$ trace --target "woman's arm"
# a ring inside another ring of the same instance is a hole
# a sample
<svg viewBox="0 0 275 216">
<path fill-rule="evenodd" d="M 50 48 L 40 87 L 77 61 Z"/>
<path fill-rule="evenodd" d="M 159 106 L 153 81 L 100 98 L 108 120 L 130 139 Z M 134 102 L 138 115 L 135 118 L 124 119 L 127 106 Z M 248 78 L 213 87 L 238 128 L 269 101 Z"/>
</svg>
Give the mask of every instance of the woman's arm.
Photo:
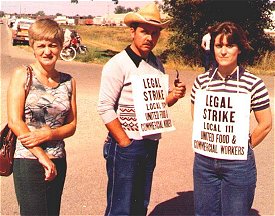
<svg viewBox="0 0 275 216">
<path fill-rule="evenodd" d="M 266 136 L 270 131 L 272 127 L 272 117 L 270 108 L 268 108 L 263 110 L 257 111 L 254 112 L 255 117 L 258 124 L 257 125 L 253 131 L 251 135 L 251 147 L 253 148 L 259 144 Z"/>
<path fill-rule="evenodd" d="M 191 103 L 191 115 L 193 121 L 194 119 L 194 105 L 195 104 Z"/>
<path fill-rule="evenodd" d="M 24 87 L 26 81 L 27 73 L 25 68 L 21 68 L 16 70 L 12 76 L 8 89 L 7 99 L 8 111 L 8 124 L 17 137 L 21 135 L 30 132 L 27 126 L 23 120 L 24 115 L 25 99 L 26 96 Z M 57 174 L 55 166 L 43 150 L 42 148 L 38 147 L 29 148 L 29 149 L 33 155 L 37 157 L 39 161 L 43 166 L 45 170 L 45 179 L 50 181 L 55 178 L 56 174 Z"/>
<path fill-rule="evenodd" d="M 68 137 L 72 136 L 75 133 L 77 121 L 77 116 L 76 95 L 76 84 L 74 79 L 72 79 L 72 95 L 70 105 L 71 103 L 71 107 L 65 123 L 63 126 L 53 129 L 47 126 L 41 128 L 31 132 L 25 133 L 19 136 L 18 138 L 24 146 L 29 148 L 31 147 L 38 146 L 42 143 L 52 140 L 61 140 Z"/>
</svg>

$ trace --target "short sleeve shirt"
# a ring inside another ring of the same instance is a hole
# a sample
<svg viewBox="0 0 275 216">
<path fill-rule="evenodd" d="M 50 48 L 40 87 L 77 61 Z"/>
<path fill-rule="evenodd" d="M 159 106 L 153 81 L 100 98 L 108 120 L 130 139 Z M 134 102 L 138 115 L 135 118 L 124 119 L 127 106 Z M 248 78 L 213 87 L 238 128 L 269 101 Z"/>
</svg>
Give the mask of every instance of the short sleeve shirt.
<svg viewBox="0 0 275 216">
<path fill-rule="evenodd" d="M 250 106 L 251 110 L 256 111 L 262 110 L 268 108 L 270 105 L 270 101 L 267 89 L 263 81 L 258 77 L 250 73 L 242 67 L 240 67 L 239 74 L 239 80 L 238 82 L 236 70 L 231 76 L 224 80 L 216 73 L 211 81 L 211 77 L 213 76 L 214 70 L 210 70 L 198 76 L 195 80 L 192 88 L 191 95 L 191 101 L 194 105 L 195 102 L 196 92 L 199 89 L 206 90 L 207 87 L 209 91 L 224 92 L 238 93 L 237 92 L 251 94 L 251 101 Z"/>
</svg>

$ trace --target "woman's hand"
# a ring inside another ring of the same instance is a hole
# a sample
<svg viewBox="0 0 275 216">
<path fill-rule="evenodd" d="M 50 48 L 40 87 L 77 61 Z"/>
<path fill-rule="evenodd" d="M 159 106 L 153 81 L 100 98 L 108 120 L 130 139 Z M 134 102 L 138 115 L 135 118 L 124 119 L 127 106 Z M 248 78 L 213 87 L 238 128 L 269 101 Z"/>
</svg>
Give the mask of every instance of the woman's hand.
<svg viewBox="0 0 275 216">
<path fill-rule="evenodd" d="M 52 136 L 51 129 L 49 126 L 45 126 L 37 130 L 31 131 L 22 135 L 18 136 L 18 139 L 22 144 L 23 145 L 28 148 L 32 148 L 33 147 L 38 146 L 44 142 L 50 140 L 51 140 L 51 134 Z"/>
<path fill-rule="evenodd" d="M 46 156 L 44 157 L 42 157 L 38 158 L 39 163 L 41 163 L 45 171 L 45 181 L 52 181 L 57 175 L 57 171 L 54 163 Z"/>
</svg>

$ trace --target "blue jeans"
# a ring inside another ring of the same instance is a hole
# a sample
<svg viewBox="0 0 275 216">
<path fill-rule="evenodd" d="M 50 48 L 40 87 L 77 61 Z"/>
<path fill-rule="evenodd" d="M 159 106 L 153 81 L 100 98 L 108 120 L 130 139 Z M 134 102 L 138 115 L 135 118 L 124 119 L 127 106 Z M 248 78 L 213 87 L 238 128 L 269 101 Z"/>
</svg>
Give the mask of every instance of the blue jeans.
<svg viewBox="0 0 275 216">
<path fill-rule="evenodd" d="M 210 50 L 205 50 L 204 53 L 204 64 L 205 72 L 209 70 L 210 66 L 210 60 L 211 54 Z"/>
<path fill-rule="evenodd" d="M 252 206 L 255 192 L 256 182 L 256 168 L 254 154 L 253 150 L 249 147 L 247 160 L 225 160 L 209 158 L 196 153 L 195 156 L 193 172 L 194 182 L 194 197 L 195 215 L 200 216 L 204 215 L 207 216 L 247 216 Z"/>
<path fill-rule="evenodd" d="M 210 68 L 211 67 L 215 69 L 218 66 L 216 61 L 213 55 L 212 55 L 210 50 L 205 50 L 204 53 L 204 58 L 203 63 L 205 70 L 205 72 L 209 70 Z"/>
<path fill-rule="evenodd" d="M 124 148 L 119 146 L 116 141 L 111 137 L 109 135 L 104 145 L 104 156 L 107 163 L 106 165 L 108 177 L 107 196 L 107 207 L 104 215 L 120 215 L 118 216 L 127 215 L 146 215 L 149 203 L 152 183 L 153 172 L 156 165 L 156 160 L 158 144 L 158 141 L 146 140 L 132 140 L 131 144 Z"/>
<path fill-rule="evenodd" d="M 66 172 L 67 167 L 66 158 L 62 158 L 58 159 L 54 159 L 52 160 L 56 167 L 58 173 L 55 179 L 49 182 L 44 180 L 45 176 L 44 169 L 40 163 L 35 159 L 14 159 L 13 173 L 15 189 L 17 200 L 20 207 L 20 215 L 30 215 L 45 216 L 49 215 L 51 216 L 55 216 L 59 215 L 60 210 L 61 198 L 64 184 L 65 180 Z"/>
</svg>

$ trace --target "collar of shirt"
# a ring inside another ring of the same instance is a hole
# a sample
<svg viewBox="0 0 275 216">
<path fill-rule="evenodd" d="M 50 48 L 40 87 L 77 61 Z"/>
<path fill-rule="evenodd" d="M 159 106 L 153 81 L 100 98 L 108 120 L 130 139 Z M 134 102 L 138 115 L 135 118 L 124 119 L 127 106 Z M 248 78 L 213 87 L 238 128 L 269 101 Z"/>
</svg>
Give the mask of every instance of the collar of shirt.
<svg viewBox="0 0 275 216">
<path fill-rule="evenodd" d="M 156 56 L 151 52 L 149 53 L 148 58 L 149 59 L 144 59 L 137 55 L 130 47 L 130 44 L 125 50 L 129 56 L 136 66 L 138 68 L 141 61 L 144 60 L 147 62 L 152 62 L 156 67 L 157 65 Z"/>
<path fill-rule="evenodd" d="M 234 73 L 231 73 L 233 74 L 225 78 L 224 81 L 233 80 L 237 80 L 237 70 L 235 70 Z M 245 70 L 243 67 L 239 66 L 239 78 L 244 74 Z M 219 75 L 220 74 L 216 73 L 213 78 L 213 80 L 223 80 Z M 214 74 L 216 68 L 212 68 L 209 73 L 209 77 L 210 79 L 213 75 L 213 72 Z"/>
</svg>

